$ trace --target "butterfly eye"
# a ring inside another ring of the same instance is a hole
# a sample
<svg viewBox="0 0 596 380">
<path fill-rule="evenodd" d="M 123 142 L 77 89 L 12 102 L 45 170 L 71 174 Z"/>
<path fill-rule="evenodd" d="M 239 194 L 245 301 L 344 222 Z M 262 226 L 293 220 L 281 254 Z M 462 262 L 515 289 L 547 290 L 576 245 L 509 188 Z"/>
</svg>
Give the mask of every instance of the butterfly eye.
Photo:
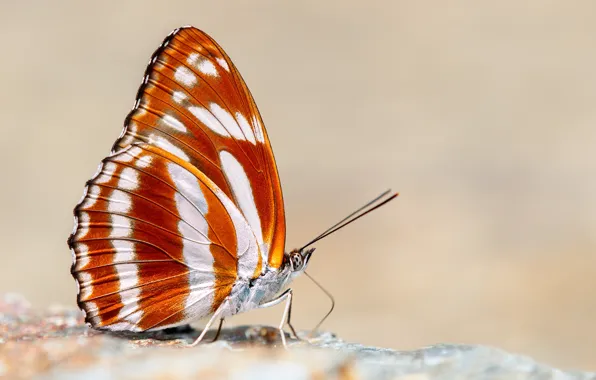
<svg viewBox="0 0 596 380">
<path fill-rule="evenodd" d="M 302 269 L 303 265 L 303 260 L 301 254 L 298 252 L 293 252 L 290 258 L 290 263 L 292 272 L 293 271 L 299 271 Z"/>
</svg>

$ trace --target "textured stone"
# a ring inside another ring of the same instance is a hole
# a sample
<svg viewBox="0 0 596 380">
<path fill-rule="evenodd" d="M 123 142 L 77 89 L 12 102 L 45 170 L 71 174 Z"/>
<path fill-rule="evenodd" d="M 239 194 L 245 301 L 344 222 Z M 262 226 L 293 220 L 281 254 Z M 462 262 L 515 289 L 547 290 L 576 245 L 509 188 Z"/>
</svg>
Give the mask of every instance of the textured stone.
<svg viewBox="0 0 596 380">
<path fill-rule="evenodd" d="M 93 379 L 124 378 L 128 379 L 173 378 L 292 379 L 330 378 L 345 379 L 375 378 L 416 379 L 488 378 L 493 379 L 596 379 L 596 373 L 566 372 L 541 365 L 528 358 L 483 346 L 441 344 L 412 351 L 398 351 L 345 342 L 330 333 L 322 333 L 310 338 L 303 334 L 302 341 L 290 341 L 287 351 L 281 347 L 278 331 L 273 327 L 245 326 L 223 329 L 218 341 L 193 348 L 180 348 L 200 333 L 191 329 L 152 333 L 115 335 L 97 332 L 84 325 L 82 314 L 77 310 L 65 308 L 52 308 L 43 312 L 35 312 L 21 296 L 8 294 L 0 297 L 0 378 L 24 378 L 28 377 L 70 379 L 78 378 Z"/>
</svg>

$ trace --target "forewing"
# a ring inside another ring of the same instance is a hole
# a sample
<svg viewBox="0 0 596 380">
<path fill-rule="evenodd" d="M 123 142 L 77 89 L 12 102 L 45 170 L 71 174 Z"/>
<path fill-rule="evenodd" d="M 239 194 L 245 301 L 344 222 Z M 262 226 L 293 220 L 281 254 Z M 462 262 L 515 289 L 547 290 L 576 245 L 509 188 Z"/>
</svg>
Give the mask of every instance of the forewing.
<svg viewBox="0 0 596 380">
<path fill-rule="evenodd" d="M 189 163 L 160 148 L 144 144 L 134 144 L 114 154 L 103 161 L 96 175 L 88 183 L 83 198 L 75 210 L 75 230 L 69 241 L 74 257 L 72 272 L 79 285 L 78 305 L 86 312 L 86 319 L 95 327 L 111 330 L 125 330 L 140 331 L 184 324 L 213 313 L 231 291 L 237 278 L 250 278 L 260 271 L 263 265 L 255 235 L 238 208 L 215 183 Z"/>
<path fill-rule="evenodd" d="M 264 259 L 270 267 L 277 268 L 281 265 L 285 241 L 285 221 L 282 194 L 274 158 L 262 120 L 253 98 L 238 71 L 223 49 L 207 34 L 191 26 L 175 30 L 167 37 L 151 59 L 138 94 L 134 108 L 127 117 L 123 134 L 115 143 L 113 151 L 141 142 L 159 147 L 194 166 L 220 188 L 236 205 L 245 217 L 255 234 Z"/>
</svg>

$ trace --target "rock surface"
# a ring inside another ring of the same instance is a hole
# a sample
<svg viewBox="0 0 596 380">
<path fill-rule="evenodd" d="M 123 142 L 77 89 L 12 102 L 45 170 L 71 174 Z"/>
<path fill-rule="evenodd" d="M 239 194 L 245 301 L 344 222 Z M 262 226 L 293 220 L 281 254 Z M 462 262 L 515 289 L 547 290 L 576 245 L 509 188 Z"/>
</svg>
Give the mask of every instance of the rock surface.
<svg viewBox="0 0 596 380">
<path fill-rule="evenodd" d="M 179 348 L 199 334 L 194 330 L 126 335 L 114 335 L 97 332 L 84 325 L 82 314 L 77 310 L 62 308 L 52 308 L 43 312 L 34 311 L 25 299 L 17 295 L 5 294 L 0 299 L 0 378 L 89 379 L 208 378 L 256 379 L 306 379 L 317 378 L 358 379 L 362 378 L 381 379 L 466 379 L 470 378 L 511 379 L 596 379 L 596 373 L 562 371 L 538 364 L 531 359 L 484 346 L 441 344 L 412 351 L 398 351 L 347 343 L 329 333 L 320 333 L 315 337 L 299 341 L 289 340 L 287 351 L 282 348 L 277 330 L 271 327 L 245 326 L 223 329 L 218 341 L 193 348 Z"/>
</svg>

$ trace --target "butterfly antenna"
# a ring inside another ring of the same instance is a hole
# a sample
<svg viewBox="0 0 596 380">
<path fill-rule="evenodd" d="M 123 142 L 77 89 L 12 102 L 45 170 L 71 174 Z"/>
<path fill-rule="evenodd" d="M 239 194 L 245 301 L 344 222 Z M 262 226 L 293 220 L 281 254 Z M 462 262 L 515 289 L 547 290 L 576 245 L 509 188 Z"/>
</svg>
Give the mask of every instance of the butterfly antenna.
<svg viewBox="0 0 596 380">
<path fill-rule="evenodd" d="M 390 189 L 389 189 L 378 196 L 344 218 L 332 226 L 305 245 L 299 250 L 301 250 L 313 244 L 331 234 L 346 226 L 389 202 L 397 197 L 400 193 L 392 193 Z"/>
<path fill-rule="evenodd" d="M 335 224 L 319 235 L 320 236 L 324 235 L 331 230 L 352 217 L 353 216 L 376 202 L 380 199 L 384 197 L 392 191 L 389 189 L 384 192 L 375 198 L 353 212 Z"/>
<path fill-rule="evenodd" d="M 334 298 L 329 291 L 328 291 L 317 281 L 305 271 L 304 274 L 310 279 L 328 296 L 331 301 L 331 306 L 329 310 L 326 314 L 315 327 L 312 331 L 311 329 L 310 336 L 312 337 L 317 331 L 322 324 L 328 317 L 332 312 L 333 311 L 335 306 L 335 302 Z"/>
</svg>

